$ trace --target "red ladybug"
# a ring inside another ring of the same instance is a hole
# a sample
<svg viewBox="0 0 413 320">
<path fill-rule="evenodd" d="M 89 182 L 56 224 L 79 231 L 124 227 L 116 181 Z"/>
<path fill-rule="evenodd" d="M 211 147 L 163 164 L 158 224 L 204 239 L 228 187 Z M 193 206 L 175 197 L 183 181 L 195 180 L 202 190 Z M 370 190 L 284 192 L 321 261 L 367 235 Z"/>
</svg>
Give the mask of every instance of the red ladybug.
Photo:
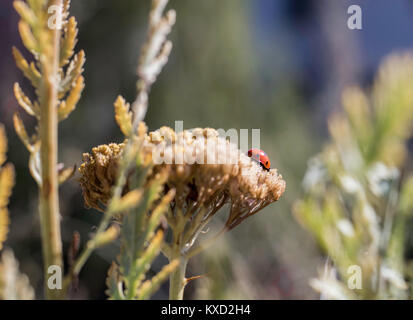
<svg viewBox="0 0 413 320">
<path fill-rule="evenodd" d="M 260 163 L 261 167 L 269 172 L 271 163 L 269 158 L 267 154 L 263 151 L 259 149 L 257 149 L 253 148 L 255 149 L 250 149 L 247 154 L 250 157 Z"/>
</svg>

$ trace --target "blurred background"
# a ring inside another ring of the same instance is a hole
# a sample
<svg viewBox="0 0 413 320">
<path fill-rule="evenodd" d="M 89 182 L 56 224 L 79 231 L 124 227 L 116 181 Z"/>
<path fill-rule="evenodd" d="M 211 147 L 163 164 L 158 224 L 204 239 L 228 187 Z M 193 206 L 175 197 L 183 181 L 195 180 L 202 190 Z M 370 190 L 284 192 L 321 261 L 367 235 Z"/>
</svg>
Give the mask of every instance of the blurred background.
<svg viewBox="0 0 413 320">
<path fill-rule="evenodd" d="M 287 182 L 287 190 L 283 198 L 225 235 L 213 247 L 190 263 L 187 276 L 206 274 L 189 284 L 185 293 L 186 299 L 310 299 L 319 297 L 308 285 L 309 279 L 316 276 L 326 260 L 313 240 L 295 221 L 291 212 L 292 203 L 300 196 L 301 181 L 310 157 L 319 152 L 327 137 L 326 117 L 340 106 L 341 91 L 347 85 L 358 84 L 368 88 L 379 63 L 384 56 L 394 51 L 410 49 L 413 44 L 413 3 L 408 0 L 389 1 L 385 0 L 341 1 L 317 0 L 198 0 L 171 0 L 169 6 L 177 10 L 177 22 L 171 35 L 174 47 L 168 64 L 152 89 L 146 121 L 151 131 L 165 125 L 173 127 L 176 120 L 184 120 L 184 129 L 200 127 L 247 129 L 261 129 L 261 145 Z M 77 50 L 85 49 L 87 59 L 85 69 L 86 88 L 76 110 L 59 128 L 59 160 L 68 166 L 81 163 L 83 153 L 100 144 L 122 141 L 122 136 L 114 121 L 113 103 L 119 93 L 129 101 L 134 101 L 137 58 L 145 36 L 149 1 L 123 0 L 72 0 L 72 15 L 76 16 L 80 28 Z M 12 128 L 12 114 L 19 110 L 12 91 L 13 82 L 20 81 L 25 92 L 33 90 L 15 66 L 11 54 L 11 47 L 15 45 L 29 56 L 22 46 L 17 30 L 18 17 L 10 0 L 0 0 L 0 121 L 5 124 L 9 142 L 8 160 L 16 166 L 17 179 L 10 205 L 11 228 L 6 246 L 13 248 L 22 271 L 29 276 L 31 284 L 37 288 L 36 297 L 42 297 L 41 253 L 37 204 L 37 188 L 28 171 L 28 154 Z M 76 176 L 60 188 L 63 239 L 66 251 L 74 230 L 80 231 L 83 244 L 99 221 L 101 213 L 84 208 L 80 187 Z M 95 252 L 81 273 L 78 290 L 72 294 L 74 299 L 104 299 L 106 273 L 119 248 L 116 243 Z M 347 7 L 358 3 L 362 9 L 362 30 L 348 30 L 347 25 Z M 168 287 L 166 283 L 154 298 L 167 299 Z M 157 271 L 165 261 L 161 256 L 153 268 Z M 35 122 L 21 112 L 27 126 Z"/>
</svg>

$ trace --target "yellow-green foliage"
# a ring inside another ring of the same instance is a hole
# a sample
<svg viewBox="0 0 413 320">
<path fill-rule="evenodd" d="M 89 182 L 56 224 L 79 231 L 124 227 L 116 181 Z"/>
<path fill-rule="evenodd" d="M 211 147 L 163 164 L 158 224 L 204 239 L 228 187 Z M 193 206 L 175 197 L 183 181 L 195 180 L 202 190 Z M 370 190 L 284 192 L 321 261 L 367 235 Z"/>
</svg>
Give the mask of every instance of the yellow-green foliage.
<svg viewBox="0 0 413 320">
<path fill-rule="evenodd" d="M 51 46 L 53 34 L 53 29 L 47 24 L 51 22 L 47 9 L 53 2 L 49 0 L 32 0 L 27 2 L 21 1 L 14 1 L 14 7 L 20 16 L 19 31 L 23 44 L 33 55 L 34 61 L 28 62 L 17 48 L 13 47 L 13 55 L 17 66 L 33 86 L 37 97 L 37 101 L 31 101 L 23 91 L 18 83 L 14 83 L 14 94 L 19 105 L 30 115 L 36 117 L 41 124 L 41 106 L 48 98 L 47 93 L 43 91 L 42 81 L 47 81 L 46 76 L 50 71 L 52 58 L 56 50 Z M 70 0 L 65 0 L 63 4 L 62 17 L 62 26 L 60 34 L 59 63 L 58 75 L 57 79 L 50 79 L 57 88 L 58 102 L 57 100 L 58 122 L 66 119 L 75 108 L 80 98 L 84 87 L 83 68 L 85 61 L 85 55 L 82 50 L 75 55 L 74 50 L 77 39 L 77 23 L 74 17 L 69 17 Z M 14 126 L 19 137 L 31 154 L 30 165 L 31 172 L 36 181 L 40 184 L 40 178 L 38 161 L 40 144 L 39 133 L 29 136 L 20 117 L 16 112 L 14 116 Z M 73 173 L 73 169 L 61 173 L 58 181 L 62 182 Z"/>
<path fill-rule="evenodd" d="M 368 164 L 378 160 L 382 161 L 389 165 L 400 165 L 406 155 L 405 140 L 411 136 L 413 123 L 413 99 L 412 78 L 413 72 L 412 57 L 409 53 L 402 55 L 392 55 L 383 62 L 380 68 L 371 92 L 371 97 L 367 97 L 365 93 L 359 88 L 349 88 L 343 94 L 343 106 L 346 112 L 347 119 L 344 130 L 350 129 L 351 139 L 356 141 L 364 160 Z M 342 133 L 339 129 L 332 128 L 332 134 L 335 139 Z"/>
<path fill-rule="evenodd" d="M 162 196 L 164 183 L 168 175 L 167 171 L 160 172 L 148 179 L 153 167 L 151 159 L 140 154 L 139 149 L 146 130 L 142 122 L 137 131 L 138 135 L 131 137 L 135 142 L 127 145 L 127 149 L 123 153 L 131 153 L 130 157 L 125 155 L 121 169 L 121 173 L 130 170 L 127 168 L 134 168 L 133 174 L 128 178 L 128 184 L 134 188 L 126 194 L 117 198 L 115 193 L 108 207 L 111 215 L 116 214 L 122 222 L 121 233 L 121 251 L 116 262 L 113 262 L 108 274 L 107 283 L 108 288 L 106 292 L 111 299 L 148 299 L 159 287 L 175 269 L 179 265 L 179 260 L 173 260 L 152 277 L 148 278 L 146 274 L 153 262 L 160 253 L 164 246 L 164 231 L 161 221 L 165 219 L 164 215 L 175 195 L 175 190 L 170 190 L 167 194 Z M 115 103 L 115 117 L 121 129 L 125 135 L 131 132 L 132 124 L 132 119 L 123 99 L 119 97 Z M 125 126 L 130 129 L 125 130 Z"/>
<path fill-rule="evenodd" d="M 12 3 L 20 17 L 18 28 L 23 45 L 33 55 L 33 61 L 28 61 L 18 49 L 14 47 L 12 51 L 17 66 L 31 83 L 35 91 L 34 99 L 30 99 L 17 82 L 14 86 L 14 93 L 18 103 L 25 112 L 37 119 L 36 131 L 32 136 L 28 133 L 20 116 L 16 113 L 13 119 L 16 132 L 30 153 L 29 166 L 30 172 L 37 183 L 39 188 L 39 209 L 42 239 L 45 280 L 48 278 L 47 267 L 52 264 L 63 268 L 62 242 L 60 228 L 59 197 L 58 191 L 59 183 L 63 182 L 74 173 L 75 168 L 62 169 L 58 168 L 58 122 L 66 119 L 75 108 L 84 87 L 84 80 L 82 75 L 85 56 L 83 50 L 75 55 L 74 49 L 77 39 L 77 28 L 75 19 L 69 17 L 70 0 L 30 0 L 24 1 L 16 0 Z M 46 285 L 46 298 L 61 298 L 61 292 L 52 290 Z"/>
<path fill-rule="evenodd" d="M 9 223 L 9 215 L 7 207 L 11 193 L 14 183 L 14 170 L 13 165 L 9 163 L 3 166 L 6 160 L 7 145 L 7 141 L 4 128 L 1 124 L 0 126 L 0 250 L 2 249 L 4 241 L 6 240 L 8 231 Z"/>
<path fill-rule="evenodd" d="M 164 232 L 161 222 L 174 196 L 174 190 L 170 190 L 167 194 L 162 196 L 164 183 L 167 178 L 167 171 L 160 172 L 148 180 L 148 176 L 153 168 L 152 160 L 139 152 L 147 129 L 142 121 L 146 113 L 149 89 L 166 63 L 172 47 L 171 42 L 166 39 L 175 21 L 175 12 L 171 9 L 164 15 L 164 10 L 168 0 L 153 0 L 151 11 L 149 15 L 149 28 L 147 38 L 142 50 L 138 66 L 138 73 L 140 77 L 137 83 L 138 92 L 131 111 L 130 105 L 120 95 L 114 103 L 115 113 L 115 119 L 128 141 L 123 152 L 117 181 L 112 198 L 105 214 L 110 215 L 122 213 L 121 244 L 121 250 L 117 262 L 113 262 L 108 274 L 107 284 L 108 288 L 107 293 L 111 299 L 148 299 L 179 265 L 179 260 L 172 260 L 150 279 L 146 275 L 152 263 L 164 247 Z M 132 190 L 121 198 L 121 193 L 127 181 Z M 129 178 L 127 174 L 131 169 L 133 173 Z"/>
<path fill-rule="evenodd" d="M 138 68 L 139 77 L 137 84 L 138 93 L 132 108 L 120 95 L 115 103 L 115 119 L 126 138 L 122 148 L 111 149 L 114 145 L 96 147 L 91 155 L 84 155 L 90 162 L 82 164 L 79 170 L 83 173 L 89 171 L 111 179 L 113 183 L 105 186 L 104 214 L 95 235 L 88 241 L 87 245 L 73 264 L 65 282 L 65 288 L 69 285 L 72 277 L 77 275 L 94 249 L 116 239 L 121 230 L 121 251 L 117 260 L 110 268 L 107 281 L 108 288 L 107 293 L 111 299 L 148 299 L 176 267 L 178 262 L 173 260 L 154 276 L 147 279 L 146 274 L 155 258 L 160 254 L 164 244 L 164 231 L 160 223 L 175 193 L 171 190 L 163 196 L 163 184 L 167 176 L 167 172 L 153 172 L 152 158 L 139 151 L 148 131 L 143 121 L 147 108 L 149 90 L 167 60 L 172 45 L 166 39 L 174 22 L 174 11 L 170 10 L 165 16 L 163 12 L 168 0 L 153 0 L 151 9 L 148 35 L 142 51 Z M 63 119 L 73 108 L 77 101 L 83 86 L 83 80 L 80 75 L 85 56 L 80 52 L 69 65 L 66 74 L 67 81 L 63 81 L 61 93 L 65 93 L 68 88 L 73 88 L 65 102 L 60 103 L 59 118 Z M 61 48 L 73 48 L 74 42 L 66 39 L 76 37 L 77 30 L 74 22 L 69 20 L 66 26 L 65 44 Z M 103 169 L 101 161 L 114 154 L 116 150 L 117 164 Z M 65 49 L 68 53 L 61 58 L 61 64 L 65 63 L 72 49 Z M 81 180 L 81 184 L 88 185 L 95 183 L 88 179 Z M 120 228 L 115 224 L 109 226 L 113 218 L 122 224 Z M 94 157 L 99 151 L 103 151 L 98 161 Z M 94 199 L 88 204 L 99 205 Z"/>
<path fill-rule="evenodd" d="M 408 298 L 406 267 L 407 263 L 404 259 L 405 225 L 413 210 L 413 176 L 403 178 L 400 170 L 407 156 L 406 140 L 412 135 L 413 105 L 413 57 L 409 54 L 389 56 L 381 66 L 369 96 L 361 88 L 349 88 L 343 94 L 343 102 L 344 112 L 332 115 L 329 122 L 329 129 L 332 139 L 320 154 L 309 162 L 309 167 L 303 182 L 304 196 L 294 207 L 295 214 L 299 222 L 313 234 L 322 248 L 333 262 L 333 266 L 320 278 L 311 282 L 312 286 L 328 298 Z M 362 289 L 350 290 L 346 283 L 349 278 L 348 268 L 353 265 L 359 266 L 362 271 Z M 335 269 L 339 276 L 333 276 Z"/>
</svg>

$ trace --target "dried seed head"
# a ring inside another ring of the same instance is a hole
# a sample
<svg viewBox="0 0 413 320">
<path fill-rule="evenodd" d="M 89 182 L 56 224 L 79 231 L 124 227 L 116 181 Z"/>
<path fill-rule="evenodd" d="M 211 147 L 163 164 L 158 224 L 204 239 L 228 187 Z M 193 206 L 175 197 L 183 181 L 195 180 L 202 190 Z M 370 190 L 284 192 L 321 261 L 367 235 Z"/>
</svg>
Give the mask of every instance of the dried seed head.
<svg viewBox="0 0 413 320">
<path fill-rule="evenodd" d="M 101 145 L 92 149 L 92 154 L 86 153 L 83 154 L 83 162 L 79 169 L 81 176 L 80 181 L 86 206 L 102 210 L 102 206 L 107 204 L 111 196 L 111 187 L 115 184 L 118 164 L 120 156 L 125 145 L 124 143 L 118 144 L 112 143 L 108 145 Z"/>
<path fill-rule="evenodd" d="M 148 133 L 141 147 L 141 154 L 151 155 L 155 164 L 147 179 L 153 179 L 158 172 L 168 167 L 168 177 L 164 185 L 165 192 L 171 189 L 176 189 L 175 198 L 171 205 L 171 211 L 168 222 L 173 225 L 174 218 L 180 214 L 187 218 L 189 223 L 196 221 L 200 225 L 210 219 L 221 208 L 226 204 L 230 204 L 230 213 L 226 222 L 226 228 L 231 229 L 248 217 L 254 214 L 269 204 L 278 200 L 285 190 L 286 183 L 274 168 L 268 171 L 262 169 L 259 165 L 226 139 L 219 136 L 217 131 L 212 128 L 187 130 L 177 133 L 169 127 L 163 127 L 158 130 Z M 99 203 L 106 204 L 110 197 L 110 188 L 113 184 L 116 174 L 117 162 L 124 144 L 112 144 L 94 148 L 91 155 L 85 154 L 83 163 L 80 169 L 82 177 L 81 182 L 86 205 L 97 208 Z M 188 228 L 194 232 L 198 228 Z"/>
</svg>

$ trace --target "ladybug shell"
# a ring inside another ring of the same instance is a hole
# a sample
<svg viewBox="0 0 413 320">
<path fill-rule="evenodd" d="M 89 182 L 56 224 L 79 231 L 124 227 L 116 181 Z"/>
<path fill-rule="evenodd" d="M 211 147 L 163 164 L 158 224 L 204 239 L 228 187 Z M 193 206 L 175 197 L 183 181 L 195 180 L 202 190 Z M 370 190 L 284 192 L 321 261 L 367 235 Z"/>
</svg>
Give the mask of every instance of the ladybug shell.
<svg viewBox="0 0 413 320">
<path fill-rule="evenodd" d="M 248 152 L 248 156 L 260 163 L 260 164 L 264 169 L 269 170 L 270 170 L 271 163 L 269 158 L 267 154 L 263 151 L 259 149 L 250 149 Z"/>
</svg>

